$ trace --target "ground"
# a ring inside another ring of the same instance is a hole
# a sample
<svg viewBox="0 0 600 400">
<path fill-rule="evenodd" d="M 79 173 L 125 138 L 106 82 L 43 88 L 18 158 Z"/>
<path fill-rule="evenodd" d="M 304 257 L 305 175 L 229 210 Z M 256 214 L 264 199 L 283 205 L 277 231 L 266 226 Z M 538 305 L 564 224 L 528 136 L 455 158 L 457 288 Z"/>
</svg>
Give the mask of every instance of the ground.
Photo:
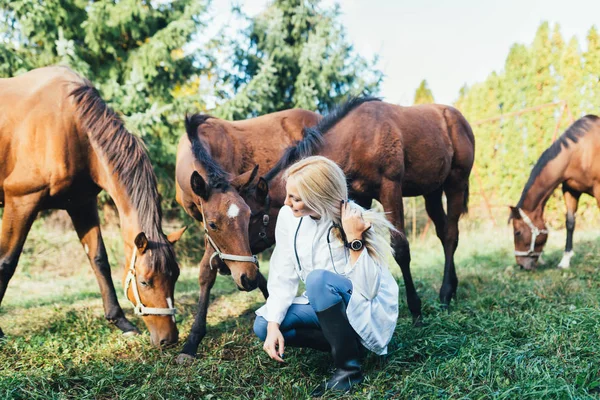
<svg viewBox="0 0 600 400">
<path fill-rule="evenodd" d="M 284 366 L 270 360 L 252 333 L 253 311 L 264 302 L 259 292 L 239 293 L 229 276 L 219 276 L 212 295 L 207 334 L 199 349 L 198 360 L 185 368 L 173 362 L 192 324 L 198 295 L 197 266 L 184 256 L 182 274 L 175 290 L 181 341 L 177 347 L 161 351 L 150 346 L 148 334 L 141 319 L 132 315 L 130 304 L 124 300 L 119 286 L 123 261 L 119 232 L 110 227 L 104 231 L 122 306 L 144 334 L 127 339 L 104 320 L 98 286 L 74 232 L 51 223 L 38 221 L 29 237 L 24 254 L 0 310 L 0 325 L 8 337 L 0 342 L 0 398 L 31 399 L 111 399 L 246 398 L 250 399 L 307 398 L 311 390 L 330 372 L 330 356 L 309 350 L 288 349 Z M 458 295 L 449 313 L 438 308 L 437 293 L 441 283 L 443 255 L 437 238 L 430 236 L 412 245 L 413 275 L 424 306 L 424 327 L 412 327 L 401 284 L 400 318 L 387 357 L 368 356 L 365 364 L 366 380 L 354 393 L 341 397 L 354 399 L 507 398 L 600 398 L 600 305 L 600 242 L 597 231 L 576 232 L 575 255 L 569 271 L 554 268 L 561 258 L 565 232 L 552 232 L 546 254 L 547 265 L 533 272 L 523 271 L 514 266 L 509 228 L 477 228 L 462 233 L 457 256 L 459 283 Z M 390 268 L 401 283 L 399 268 L 395 264 Z M 264 260 L 260 268 L 266 272 L 269 264 Z"/>
</svg>

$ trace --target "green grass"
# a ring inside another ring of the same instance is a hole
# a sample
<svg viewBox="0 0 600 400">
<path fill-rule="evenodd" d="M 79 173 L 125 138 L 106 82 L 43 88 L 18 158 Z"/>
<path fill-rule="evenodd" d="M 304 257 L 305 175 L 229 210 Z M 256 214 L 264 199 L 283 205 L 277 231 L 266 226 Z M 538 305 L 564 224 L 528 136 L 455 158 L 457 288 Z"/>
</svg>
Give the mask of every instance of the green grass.
<svg viewBox="0 0 600 400">
<path fill-rule="evenodd" d="M 532 273 L 514 267 L 509 229 L 485 230 L 463 233 L 456 258 L 460 283 L 457 297 L 449 314 L 438 307 L 438 292 L 442 277 L 443 257 L 438 239 L 430 236 L 412 246 L 413 276 L 423 303 L 425 326 L 412 328 L 401 285 L 400 319 L 386 358 L 369 355 L 365 363 L 366 382 L 353 393 L 342 397 L 360 399 L 496 398 L 501 399 L 589 398 L 600 397 L 600 273 L 600 243 L 597 232 L 576 232 L 575 255 L 570 271 L 554 269 L 562 254 L 564 231 L 552 232 L 546 255 L 547 265 Z M 18 269 L 10 285 L 0 311 L 0 325 L 8 337 L 0 343 L 0 398 L 33 399 L 108 399 L 247 398 L 252 399 L 307 398 L 311 390 L 330 372 L 330 356 L 309 350 L 289 349 L 284 366 L 270 360 L 252 334 L 253 311 L 264 302 L 258 291 L 247 293 L 238 292 L 229 276 L 219 276 L 213 292 L 208 321 L 208 334 L 200 346 L 198 360 L 186 368 L 173 362 L 182 345 L 162 351 L 152 348 L 142 320 L 132 315 L 130 306 L 117 291 L 128 315 L 145 333 L 129 340 L 104 321 L 98 286 L 75 235 L 43 222 L 36 222 Z M 193 321 L 197 297 L 197 266 L 190 263 L 198 256 L 186 255 L 176 293 L 181 340 L 185 340 Z M 114 268 L 114 282 L 120 282 L 122 254 L 119 232 L 106 228 L 105 237 Z M 394 265 L 391 270 L 400 278 L 399 268 Z"/>
</svg>

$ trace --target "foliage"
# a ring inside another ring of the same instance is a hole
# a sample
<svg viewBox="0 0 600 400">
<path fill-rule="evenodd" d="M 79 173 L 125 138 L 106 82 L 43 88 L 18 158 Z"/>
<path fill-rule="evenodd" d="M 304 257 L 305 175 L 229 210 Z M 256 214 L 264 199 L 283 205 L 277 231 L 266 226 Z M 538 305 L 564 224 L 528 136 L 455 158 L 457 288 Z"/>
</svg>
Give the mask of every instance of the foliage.
<svg viewBox="0 0 600 400">
<path fill-rule="evenodd" d="M 600 113 L 599 96 L 600 44 L 597 29 L 592 26 L 587 37 L 587 51 L 583 54 L 575 37 L 564 43 L 558 24 L 552 30 L 545 21 L 540 26 L 531 45 L 515 44 L 511 48 L 502 71 L 491 73 L 485 81 L 462 89 L 456 105 L 473 125 L 477 143 L 475 165 L 480 179 L 471 179 L 472 204 L 483 204 L 482 191 L 487 195 L 491 204 L 499 207 L 517 203 L 530 171 L 542 152 L 550 145 L 555 134 L 560 135 L 574 120 L 586 114 L 596 114 Z M 556 191 L 547 206 L 546 216 L 555 226 L 564 224 L 564 208 L 560 191 Z M 478 121 L 552 102 L 558 103 L 554 106 L 482 124 Z M 583 195 L 579 213 L 586 215 L 596 211 L 595 201 Z M 566 101 L 569 109 L 563 110 L 560 101 Z M 498 220 L 505 220 L 508 214 L 500 213 Z"/>
<path fill-rule="evenodd" d="M 430 89 L 426 80 L 422 80 L 418 88 L 416 89 L 413 104 L 417 105 L 418 104 L 429 104 L 434 103 L 434 98 L 431 90 Z"/>
<path fill-rule="evenodd" d="M 296 107 L 312 110 L 327 111 L 348 94 L 375 93 L 382 78 L 381 72 L 374 69 L 373 64 L 355 53 L 345 38 L 344 28 L 339 21 L 340 11 L 338 5 L 332 9 L 321 9 L 319 0 L 274 0 L 267 9 L 252 20 L 245 16 L 250 26 L 241 34 L 244 39 L 233 44 L 233 69 L 224 76 L 225 81 L 231 84 L 233 93 L 223 93 L 230 99 L 218 109 L 218 115 L 228 119 L 241 119 Z"/>
<path fill-rule="evenodd" d="M 125 311 L 144 332 L 141 337 L 126 339 L 104 320 L 99 291 L 90 267 L 73 231 L 63 234 L 40 220 L 34 225 L 18 270 L 9 286 L 0 317 L 0 325 L 8 336 L 0 344 L 0 397 L 8 399 L 126 399 L 308 398 L 311 389 L 330 373 L 331 356 L 308 350 L 286 349 L 286 364 L 280 365 L 270 360 L 252 333 L 253 313 L 264 301 L 259 292 L 239 293 L 229 276 L 219 276 L 211 295 L 207 335 L 201 345 L 198 358 L 191 367 L 179 367 L 174 361 L 192 325 L 198 290 L 196 267 L 184 262 L 176 290 L 176 305 L 179 311 L 180 345 L 161 351 L 149 346 L 149 336 L 140 318 L 132 316 L 131 307 L 116 290 Z M 600 392 L 598 341 L 600 337 L 598 326 L 600 293 L 600 243 L 597 232 L 577 232 L 572 270 L 559 270 L 553 267 L 560 259 L 564 233 L 551 235 L 547 251 L 548 266 L 532 273 L 515 269 L 510 228 L 462 233 L 457 257 L 460 285 L 450 313 L 438 309 L 437 293 L 443 273 L 443 252 L 435 234 L 411 246 L 413 276 L 424 306 L 425 327 L 412 328 L 404 300 L 404 289 L 400 289 L 400 316 L 388 357 L 368 356 L 365 363 L 366 382 L 345 399 L 403 399 L 460 398 L 535 399 L 592 398 Z M 109 229 L 105 233 L 110 258 L 124 259 L 117 230 Z M 121 272 L 115 267 L 113 280 L 118 283 Z M 390 268 L 401 282 L 399 267 Z"/>
</svg>

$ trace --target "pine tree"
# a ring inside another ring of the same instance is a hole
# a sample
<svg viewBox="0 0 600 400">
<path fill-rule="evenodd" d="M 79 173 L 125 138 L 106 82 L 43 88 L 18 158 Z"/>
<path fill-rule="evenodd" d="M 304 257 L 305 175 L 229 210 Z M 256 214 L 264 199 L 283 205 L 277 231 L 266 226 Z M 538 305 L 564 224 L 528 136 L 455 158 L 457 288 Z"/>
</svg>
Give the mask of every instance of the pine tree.
<svg viewBox="0 0 600 400">
<path fill-rule="evenodd" d="M 420 84 L 415 93 L 413 104 L 429 104 L 434 103 L 434 98 L 432 92 L 428 86 L 427 81 L 423 80 Z"/>
<path fill-rule="evenodd" d="M 583 112 L 586 113 L 600 114 L 600 36 L 596 27 L 594 26 L 589 31 L 587 37 L 587 50 L 584 54 L 584 69 L 585 73 L 584 84 L 584 97 Z"/>
<path fill-rule="evenodd" d="M 372 63 L 355 54 L 351 45 L 346 41 L 344 30 L 339 21 L 339 6 L 332 9 L 320 9 L 320 0 L 275 0 L 265 11 L 252 20 L 249 27 L 242 33 L 247 41 L 235 44 L 233 52 L 233 71 L 225 76 L 227 82 L 231 84 L 233 93 L 226 96 L 227 102 L 217 109 L 220 116 L 230 119 L 239 119 L 295 107 L 313 110 L 326 111 L 350 94 L 373 93 L 377 90 L 383 74 L 375 70 Z"/>
</svg>

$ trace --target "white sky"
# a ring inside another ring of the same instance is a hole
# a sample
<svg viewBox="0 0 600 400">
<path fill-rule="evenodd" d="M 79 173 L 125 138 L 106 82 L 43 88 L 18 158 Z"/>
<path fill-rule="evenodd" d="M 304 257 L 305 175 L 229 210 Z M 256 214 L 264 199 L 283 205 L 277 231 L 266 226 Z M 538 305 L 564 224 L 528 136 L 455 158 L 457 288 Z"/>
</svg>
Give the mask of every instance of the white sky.
<svg viewBox="0 0 600 400">
<path fill-rule="evenodd" d="M 347 31 L 348 40 L 354 45 L 357 52 L 370 60 L 375 53 L 379 55 L 378 68 L 386 74 L 381 87 L 381 94 L 387 102 L 411 105 L 417 85 L 426 78 L 437 103 L 451 104 L 456 100 L 461 86 L 483 81 L 491 72 L 501 70 L 511 45 L 515 43 L 530 44 L 541 21 L 548 21 L 552 27 L 558 22 L 566 42 L 573 36 L 578 37 L 580 45 L 584 48 L 587 31 L 595 24 L 599 28 L 600 10 L 600 0 L 505 0 L 501 1 L 481 0 L 341 0 L 341 20 Z M 254 15 L 264 10 L 269 0 L 213 0 L 212 9 L 213 17 L 207 35 L 235 21 L 230 15 L 231 4 L 239 4 L 247 14 Z M 335 0 L 322 0 L 322 7 L 331 7 Z"/>
</svg>

